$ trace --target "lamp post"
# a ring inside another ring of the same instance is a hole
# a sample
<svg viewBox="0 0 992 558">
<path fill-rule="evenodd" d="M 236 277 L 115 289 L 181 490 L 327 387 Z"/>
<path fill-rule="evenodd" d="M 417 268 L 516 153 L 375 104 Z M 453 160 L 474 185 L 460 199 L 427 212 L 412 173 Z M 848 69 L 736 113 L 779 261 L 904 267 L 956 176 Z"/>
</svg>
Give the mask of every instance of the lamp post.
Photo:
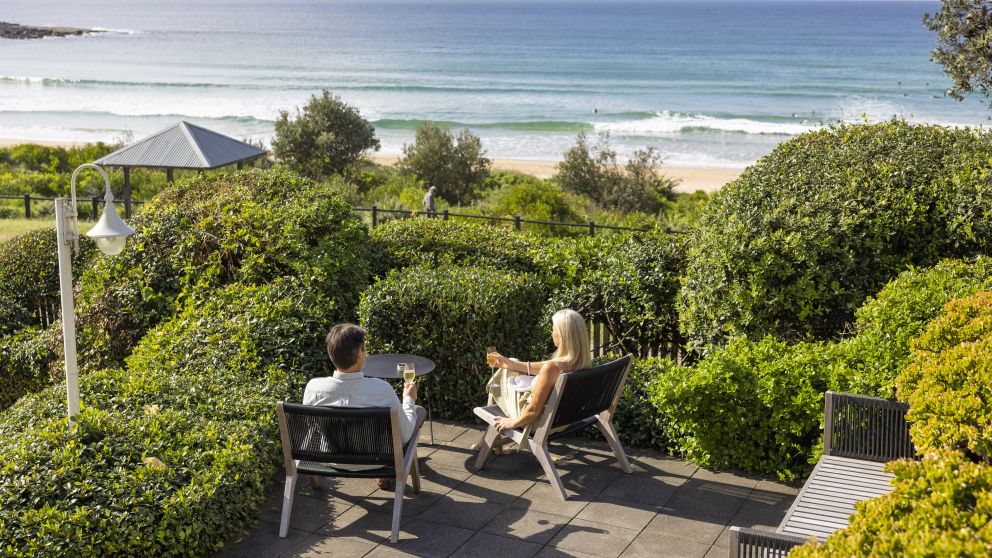
<svg viewBox="0 0 992 558">
<path fill-rule="evenodd" d="M 77 175 L 86 168 L 91 168 L 99 172 L 104 179 L 106 192 L 104 209 L 100 220 L 87 234 L 104 254 L 111 256 L 118 254 L 123 250 L 127 237 L 135 233 L 133 229 L 121 220 L 113 204 L 113 196 L 108 175 L 102 168 L 94 164 L 82 164 L 74 171 L 71 178 L 70 199 L 60 197 L 55 200 L 56 231 L 59 268 L 62 320 L 64 347 L 68 413 L 70 422 L 75 421 L 80 409 L 77 365 L 71 256 L 72 249 L 79 250 L 79 238 L 77 222 L 76 183 Z"/>
</svg>

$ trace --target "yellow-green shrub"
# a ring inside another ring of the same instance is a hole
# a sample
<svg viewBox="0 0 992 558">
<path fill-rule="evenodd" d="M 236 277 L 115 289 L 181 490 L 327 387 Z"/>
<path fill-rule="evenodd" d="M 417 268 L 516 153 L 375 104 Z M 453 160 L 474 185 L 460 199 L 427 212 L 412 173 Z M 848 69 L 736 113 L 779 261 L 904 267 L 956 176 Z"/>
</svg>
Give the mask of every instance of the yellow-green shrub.
<svg viewBox="0 0 992 558">
<path fill-rule="evenodd" d="M 898 396 L 911 405 L 907 418 L 911 423 L 911 435 L 918 448 L 965 448 L 988 462 L 992 462 L 992 291 L 986 291 L 947 303 L 942 316 L 932 322 L 925 332 L 910 343 L 915 359 L 897 378 Z"/>
</svg>

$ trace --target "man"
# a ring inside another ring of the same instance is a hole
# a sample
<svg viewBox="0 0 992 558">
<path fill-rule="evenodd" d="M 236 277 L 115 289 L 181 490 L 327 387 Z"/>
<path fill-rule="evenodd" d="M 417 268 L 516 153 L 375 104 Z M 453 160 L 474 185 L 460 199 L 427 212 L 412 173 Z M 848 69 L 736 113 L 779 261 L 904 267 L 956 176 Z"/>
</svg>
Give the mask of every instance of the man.
<svg viewBox="0 0 992 558">
<path fill-rule="evenodd" d="M 336 370 L 331 377 L 313 378 L 307 384 L 303 399 L 303 405 L 354 407 L 389 407 L 398 411 L 400 436 L 404 442 L 409 440 L 417 425 L 422 424 L 426 415 L 425 408 L 416 405 L 417 391 L 415 383 L 405 383 L 402 404 L 392 388 L 385 380 L 365 377 L 363 371 L 367 355 L 365 348 L 366 331 L 355 324 L 344 323 L 333 326 L 326 337 L 327 351 Z M 393 479 L 375 479 L 380 488 L 392 491 Z M 347 468 L 355 470 L 377 468 L 376 466 L 340 465 L 342 469 Z"/>
<path fill-rule="evenodd" d="M 431 186 L 427 191 L 423 199 L 423 211 L 430 216 L 436 212 L 435 200 L 436 188 L 435 186 Z"/>
</svg>

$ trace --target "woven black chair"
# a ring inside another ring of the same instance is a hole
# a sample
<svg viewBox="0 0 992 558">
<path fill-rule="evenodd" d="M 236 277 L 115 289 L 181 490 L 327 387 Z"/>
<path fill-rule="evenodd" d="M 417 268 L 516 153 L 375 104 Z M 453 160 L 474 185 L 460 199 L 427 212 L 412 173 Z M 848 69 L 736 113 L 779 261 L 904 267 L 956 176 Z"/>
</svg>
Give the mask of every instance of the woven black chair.
<svg viewBox="0 0 992 558">
<path fill-rule="evenodd" d="M 777 558 L 786 556 L 792 548 L 814 536 L 822 542 L 832 533 L 847 526 L 858 502 L 883 495 L 891 490 L 892 475 L 884 470 L 886 462 L 902 458 L 915 459 L 916 451 L 909 434 L 909 425 L 905 418 L 909 406 L 905 403 L 866 396 L 828 391 L 825 396 L 824 439 L 823 455 L 777 529 L 774 533 L 736 526 L 730 527 L 730 558 L 752 557 Z"/>
<path fill-rule="evenodd" d="M 279 536 L 283 538 L 287 536 L 297 480 L 302 473 L 315 477 L 382 478 L 396 477 L 391 542 L 397 542 L 403 497 L 407 477 L 411 475 L 414 493 L 420 493 L 420 479 L 417 461 L 417 443 L 420 427 L 416 427 L 408 443 L 404 445 L 400 437 L 397 413 L 389 408 L 358 408 L 311 406 L 281 402 L 277 406 L 286 473 L 282 513 Z M 378 468 L 362 470 L 341 469 L 340 465 L 370 465 Z"/>
<path fill-rule="evenodd" d="M 528 447 L 541 464 L 550 482 L 563 500 L 567 500 L 567 494 L 548 451 L 548 441 L 564 436 L 594 424 L 602 433 L 610 445 L 623 471 L 631 474 L 632 469 L 611 422 L 632 362 L 632 356 L 628 355 L 615 361 L 596 367 L 560 375 L 534 430 L 534 436 L 525 438 L 523 429 L 510 429 L 498 434 L 492 423 L 496 418 L 506 416 L 497 405 L 474 408 L 475 414 L 487 422 L 489 426 L 479 444 L 479 453 L 475 465 L 477 469 L 482 469 L 494 446 L 512 441 L 523 447 Z"/>
</svg>

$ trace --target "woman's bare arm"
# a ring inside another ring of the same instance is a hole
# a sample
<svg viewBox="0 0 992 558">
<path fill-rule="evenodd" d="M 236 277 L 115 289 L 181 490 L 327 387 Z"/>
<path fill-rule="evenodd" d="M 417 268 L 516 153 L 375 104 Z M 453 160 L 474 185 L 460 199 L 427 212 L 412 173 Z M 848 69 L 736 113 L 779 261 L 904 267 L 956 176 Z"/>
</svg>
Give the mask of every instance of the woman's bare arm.
<svg viewBox="0 0 992 558">
<path fill-rule="evenodd" d="M 501 421 L 503 425 L 507 428 L 518 428 L 528 424 L 538 419 L 542 413 L 560 373 L 557 366 L 552 361 L 545 361 L 539 370 L 532 386 L 532 394 L 529 402 L 518 419 Z"/>
</svg>

